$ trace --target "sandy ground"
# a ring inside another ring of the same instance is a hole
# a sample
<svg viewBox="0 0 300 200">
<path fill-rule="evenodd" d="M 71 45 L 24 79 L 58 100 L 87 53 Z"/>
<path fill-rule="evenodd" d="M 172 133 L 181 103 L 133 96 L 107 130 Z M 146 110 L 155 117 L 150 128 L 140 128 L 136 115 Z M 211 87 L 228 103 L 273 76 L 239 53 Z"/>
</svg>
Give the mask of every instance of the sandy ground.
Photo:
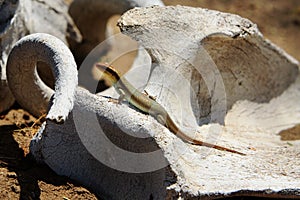
<svg viewBox="0 0 300 200">
<path fill-rule="evenodd" d="M 77 183 L 65 177 L 58 176 L 50 169 L 46 166 L 38 164 L 28 156 L 29 148 L 28 148 L 30 140 L 38 129 L 40 121 L 35 118 L 15 104 L 11 110 L 5 113 L 0 114 L 0 199 L 61 199 L 65 200 L 70 199 L 102 199 L 86 188 L 82 187 Z M 300 44 L 300 0 L 262 0 L 242 1 L 236 0 L 165 0 L 166 5 L 176 5 L 178 4 L 213 9 L 238 14 L 249 19 L 257 24 L 262 33 L 273 42 L 285 50 L 300 61 L 300 55 L 298 51 Z M 245 197 L 241 198 L 236 197 L 235 199 L 254 199 Z"/>
</svg>

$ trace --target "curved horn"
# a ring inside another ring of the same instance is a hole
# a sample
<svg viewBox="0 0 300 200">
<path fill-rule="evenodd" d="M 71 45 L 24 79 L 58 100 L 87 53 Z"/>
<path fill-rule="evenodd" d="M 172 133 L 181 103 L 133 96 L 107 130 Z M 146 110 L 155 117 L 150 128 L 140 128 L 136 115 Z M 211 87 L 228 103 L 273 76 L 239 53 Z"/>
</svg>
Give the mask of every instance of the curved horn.
<svg viewBox="0 0 300 200">
<path fill-rule="evenodd" d="M 55 37 L 47 34 L 37 33 L 25 37 L 18 41 L 12 50 L 8 58 L 7 67 L 7 76 L 8 84 L 13 94 L 20 105 L 31 113 L 36 116 L 46 113 L 50 99 L 52 98 L 52 104 L 47 115 L 48 119 L 61 123 L 64 122 L 73 107 L 74 98 L 75 94 L 75 90 L 78 84 L 77 67 L 72 54 L 66 45 L 61 41 Z M 36 66 L 40 61 L 46 64 L 51 68 L 55 78 L 55 92 L 42 81 L 38 75 Z"/>
</svg>

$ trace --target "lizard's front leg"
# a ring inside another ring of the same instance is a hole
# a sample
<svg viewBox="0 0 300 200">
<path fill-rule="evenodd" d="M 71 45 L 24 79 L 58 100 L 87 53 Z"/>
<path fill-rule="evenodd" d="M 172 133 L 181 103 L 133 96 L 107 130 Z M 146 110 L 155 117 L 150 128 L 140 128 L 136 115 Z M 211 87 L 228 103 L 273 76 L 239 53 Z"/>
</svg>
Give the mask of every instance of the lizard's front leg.
<svg viewBox="0 0 300 200">
<path fill-rule="evenodd" d="M 124 99 L 128 100 L 126 99 L 126 95 L 124 91 L 120 88 L 117 89 L 117 90 L 119 94 L 118 103 L 119 104 L 121 104 Z"/>
<path fill-rule="evenodd" d="M 125 94 L 123 90 L 122 89 L 118 89 L 117 91 L 119 95 L 118 99 L 112 98 L 110 96 L 109 101 L 110 102 L 112 102 L 117 104 L 121 104 L 124 99 L 126 99 L 125 96 Z"/>
</svg>

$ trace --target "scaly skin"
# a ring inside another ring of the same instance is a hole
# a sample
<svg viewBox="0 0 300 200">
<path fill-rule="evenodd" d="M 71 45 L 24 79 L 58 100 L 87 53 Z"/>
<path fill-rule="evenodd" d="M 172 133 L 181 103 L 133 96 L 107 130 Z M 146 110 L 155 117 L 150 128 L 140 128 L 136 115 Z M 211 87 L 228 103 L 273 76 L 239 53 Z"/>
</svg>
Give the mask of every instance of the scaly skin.
<svg viewBox="0 0 300 200">
<path fill-rule="evenodd" d="M 133 86 L 123 77 L 121 77 L 117 71 L 113 67 L 106 64 L 98 63 L 97 62 L 96 67 L 103 72 L 104 76 L 111 82 L 116 90 L 120 95 L 119 102 L 125 98 L 128 102 L 140 110 L 151 115 L 160 123 L 166 127 L 172 132 L 183 140 L 195 145 L 197 145 L 209 147 L 224 151 L 235 153 L 241 155 L 245 155 L 245 154 L 228 148 L 208 143 L 198 140 L 196 140 L 187 135 L 183 132 L 180 129 L 173 121 L 170 116 L 164 108 L 158 103 L 147 95 L 140 92 Z"/>
</svg>

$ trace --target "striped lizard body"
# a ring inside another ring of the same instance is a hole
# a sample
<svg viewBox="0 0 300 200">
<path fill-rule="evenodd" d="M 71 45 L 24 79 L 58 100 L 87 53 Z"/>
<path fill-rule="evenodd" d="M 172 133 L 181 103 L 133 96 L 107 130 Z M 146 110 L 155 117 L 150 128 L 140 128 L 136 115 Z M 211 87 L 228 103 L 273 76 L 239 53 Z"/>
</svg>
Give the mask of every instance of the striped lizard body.
<svg viewBox="0 0 300 200">
<path fill-rule="evenodd" d="M 167 111 L 157 102 L 152 98 L 147 95 L 140 92 L 130 83 L 123 77 L 121 77 L 117 71 L 113 67 L 106 64 L 98 63 L 97 62 L 96 66 L 99 70 L 103 72 L 105 78 L 109 80 L 113 85 L 116 90 L 120 96 L 118 101 L 121 102 L 125 98 L 129 103 L 138 109 L 153 116 L 157 121 L 166 127 L 177 136 L 183 140 L 192 144 L 214 148 L 220 150 L 238 154 L 240 155 L 244 155 L 246 154 L 228 148 L 208 143 L 198 140 L 193 139 L 182 131 L 180 129 L 171 118 Z"/>
</svg>

